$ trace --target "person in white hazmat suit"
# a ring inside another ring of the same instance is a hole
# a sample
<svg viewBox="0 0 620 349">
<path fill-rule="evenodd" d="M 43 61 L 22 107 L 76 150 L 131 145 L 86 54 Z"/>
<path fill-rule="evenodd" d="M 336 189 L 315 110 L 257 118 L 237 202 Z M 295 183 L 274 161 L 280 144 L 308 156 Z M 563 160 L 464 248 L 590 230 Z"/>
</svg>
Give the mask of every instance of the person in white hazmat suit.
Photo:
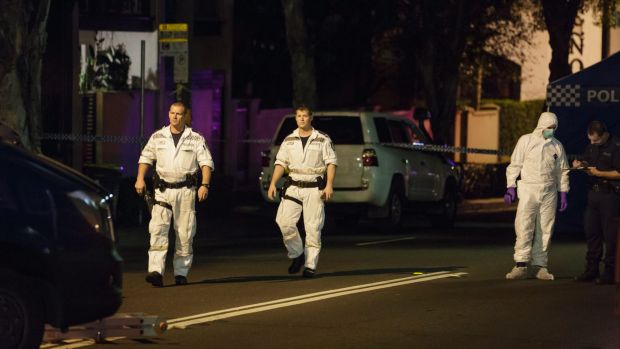
<svg viewBox="0 0 620 349">
<path fill-rule="evenodd" d="M 554 276 L 548 271 L 548 253 L 550 241 L 554 228 L 559 191 L 560 203 L 560 213 L 568 207 L 567 196 L 569 189 L 569 166 L 563 146 L 553 135 L 558 126 L 558 121 L 555 114 L 548 112 L 543 112 L 539 118 L 537 126 L 532 133 L 521 136 L 517 143 L 511 157 L 511 162 L 506 170 L 507 188 L 504 200 L 508 205 L 519 198 L 515 222 L 516 240 L 514 250 L 514 260 L 516 264 L 506 276 L 507 279 L 522 279 L 527 278 L 527 269 L 528 263 L 535 268 L 536 278 L 543 280 L 553 280 Z"/>
<path fill-rule="evenodd" d="M 313 118 L 310 110 L 306 107 L 298 107 L 296 113 L 295 118 L 298 128 L 285 138 L 276 156 L 273 174 L 268 192 L 269 199 L 273 200 L 276 193 L 276 184 L 287 169 L 290 175 L 286 178 L 281 197 L 281 201 L 277 212 L 276 221 L 281 231 L 288 256 L 292 261 L 288 269 L 290 275 L 299 272 L 304 264 L 303 277 L 314 278 L 321 248 L 321 231 L 325 220 L 324 207 L 324 201 L 329 201 L 333 194 L 333 183 L 336 171 L 337 161 L 336 153 L 332 142 L 328 135 L 313 128 L 311 124 Z M 304 248 L 297 226 L 302 210 L 306 235 Z"/>
<path fill-rule="evenodd" d="M 176 285 L 187 284 L 187 275 L 192 264 L 193 256 L 192 244 L 196 229 L 195 197 L 200 201 L 206 200 L 212 171 L 214 167 L 212 158 L 203 136 L 194 131 L 185 124 L 186 108 L 182 102 L 175 102 L 170 106 L 169 115 L 170 124 L 155 132 L 144 147 L 140 156 L 135 189 L 139 195 L 144 195 L 146 190 L 144 178 L 147 171 L 155 163 L 155 170 L 159 181 L 154 181 L 155 193 L 149 226 L 150 240 L 148 271 L 145 280 L 158 288 L 163 286 L 163 277 L 168 246 L 168 234 L 173 217 L 176 236 L 173 264 Z M 199 170 L 201 174 L 201 182 L 198 181 L 199 177 L 195 175 Z"/>
</svg>

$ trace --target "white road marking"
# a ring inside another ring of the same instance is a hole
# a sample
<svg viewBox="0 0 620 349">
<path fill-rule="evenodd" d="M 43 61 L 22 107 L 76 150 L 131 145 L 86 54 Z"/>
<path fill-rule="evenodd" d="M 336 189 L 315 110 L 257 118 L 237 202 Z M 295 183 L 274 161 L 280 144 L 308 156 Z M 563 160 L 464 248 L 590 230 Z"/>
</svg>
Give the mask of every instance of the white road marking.
<svg viewBox="0 0 620 349">
<path fill-rule="evenodd" d="M 359 293 L 367 292 L 410 284 L 418 283 L 447 278 L 457 278 L 469 274 L 464 272 L 457 272 L 441 271 L 432 273 L 401 278 L 324 291 L 248 305 L 188 316 L 169 320 L 168 323 L 168 329 L 184 329 L 189 326 L 210 322 L 223 319 L 302 304 Z M 41 348 L 58 349 L 73 349 L 97 344 L 91 339 L 84 339 L 77 342 L 69 344 L 64 343 L 59 345 L 51 344 L 42 345 Z M 124 337 L 115 337 L 106 339 L 110 342 L 126 338 Z"/>
<path fill-rule="evenodd" d="M 355 244 L 357 246 L 362 246 L 375 245 L 387 243 L 402 241 L 408 240 L 412 240 L 416 239 L 415 237 L 411 236 L 412 237 L 407 237 L 394 239 L 384 240 L 375 241 L 359 243 Z"/>
<path fill-rule="evenodd" d="M 403 285 L 423 282 L 452 277 L 460 277 L 468 274 L 466 273 L 452 273 L 444 271 L 422 275 L 414 276 L 374 283 L 326 291 L 261 303 L 251 305 L 247 306 L 216 311 L 187 317 L 175 319 L 168 321 L 169 329 L 176 328 L 185 328 L 189 326 L 222 319 L 286 307 L 333 298 L 359 293 L 394 287 Z"/>
</svg>

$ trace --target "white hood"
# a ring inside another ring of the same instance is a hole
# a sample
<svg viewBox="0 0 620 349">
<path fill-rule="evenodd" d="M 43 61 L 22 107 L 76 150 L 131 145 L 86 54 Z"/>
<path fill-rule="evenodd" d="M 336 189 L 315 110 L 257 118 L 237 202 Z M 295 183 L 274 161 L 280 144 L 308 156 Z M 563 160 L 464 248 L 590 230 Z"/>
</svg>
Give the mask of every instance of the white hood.
<svg viewBox="0 0 620 349">
<path fill-rule="evenodd" d="M 548 112 L 544 112 L 540 115 L 537 126 L 535 129 L 533 133 L 540 134 L 542 135 L 542 131 L 547 128 L 553 125 L 556 125 L 556 129 L 557 131 L 558 123 L 557 117 L 554 113 Z"/>
</svg>

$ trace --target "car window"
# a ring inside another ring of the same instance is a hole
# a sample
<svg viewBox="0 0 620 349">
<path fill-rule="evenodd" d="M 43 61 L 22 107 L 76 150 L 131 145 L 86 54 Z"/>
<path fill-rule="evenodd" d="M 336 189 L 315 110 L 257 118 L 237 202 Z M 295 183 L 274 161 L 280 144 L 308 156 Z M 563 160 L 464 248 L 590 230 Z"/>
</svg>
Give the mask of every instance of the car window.
<svg viewBox="0 0 620 349">
<path fill-rule="evenodd" d="M 388 120 L 388 126 L 391 136 L 393 143 L 402 143 L 409 144 L 413 142 L 410 131 L 405 122 L 398 120 Z"/>
<path fill-rule="evenodd" d="M 407 128 L 407 132 L 409 133 L 409 136 L 413 143 L 429 143 L 428 140 L 424 134 L 423 131 L 413 124 L 409 123 L 405 123 L 405 127 Z"/>
<path fill-rule="evenodd" d="M 361 121 L 359 117 L 355 116 L 336 116 L 322 115 L 313 117 L 312 124 L 314 128 L 329 135 L 333 143 L 337 145 L 341 145 L 364 144 Z M 284 121 L 276 138 L 276 145 L 280 145 L 286 136 L 293 132 L 297 127 L 294 117 L 287 117 Z"/>
<path fill-rule="evenodd" d="M 281 127 L 280 128 L 277 136 L 275 141 L 275 145 L 281 145 L 285 137 L 287 136 L 294 131 L 297 127 L 294 117 L 286 117 L 283 122 Z"/>
<path fill-rule="evenodd" d="M 392 141 L 386 118 L 382 117 L 375 117 L 374 122 L 379 142 L 382 143 L 391 143 Z"/>
</svg>

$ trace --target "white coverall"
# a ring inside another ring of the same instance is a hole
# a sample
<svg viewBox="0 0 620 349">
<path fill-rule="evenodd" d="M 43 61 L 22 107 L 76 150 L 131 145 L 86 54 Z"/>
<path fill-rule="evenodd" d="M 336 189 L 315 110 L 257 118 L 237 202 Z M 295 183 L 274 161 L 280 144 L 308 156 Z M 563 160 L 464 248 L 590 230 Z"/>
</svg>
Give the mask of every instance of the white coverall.
<svg viewBox="0 0 620 349">
<path fill-rule="evenodd" d="M 296 186 L 290 186 L 285 194 L 301 201 L 302 205 L 288 199 L 282 199 L 277 212 L 276 221 L 282 233 L 284 244 L 287 249 L 289 258 L 296 258 L 304 252 L 304 246 L 297 228 L 297 224 L 303 209 L 304 225 L 306 234 L 305 249 L 305 267 L 316 270 L 321 246 L 321 233 L 324 223 L 324 203 L 321 197 L 323 191 L 316 188 L 300 188 Z M 303 150 L 298 128 L 291 134 L 285 138 L 276 156 L 275 164 L 288 169 L 290 177 L 295 181 L 314 182 L 318 176 L 325 176 L 327 165 L 332 164 L 337 166 L 337 157 L 331 140 L 329 136 L 314 129 Z"/>
<path fill-rule="evenodd" d="M 175 276 L 187 276 L 192 263 L 193 256 L 192 243 L 196 228 L 195 200 L 196 194 L 196 188 L 183 187 L 178 189 L 166 188 L 163 192 L 156 188 L 154 199 L 172 205 L 172 210 L 159 205 L 153 205 L 149 226 L 150 242 L 148 272 L 154 271 L 164 275 L 166 255 L 168 248 L 168 234 L 172 217 L 174 217 L 174 228 L 176 232 L 175 251 L 173 263 Z M 186 180 L 186 174 L 193 174 L 204 166 L 214 168 L 213 161 L 203 136 L 193 131 L 190 127 L 186 127 L 175 148 L 169 125 L 153 133 L 142 152 L 138 163 L 152 164 L 156 162 L 155 169 L 161 179 L 169 183 L 178 183 Z"/>
<path fill-rule="evenodd" d="M 517 187 L 517 193 L 519 200 L 515 222 L 516 239 L 514 257 L 515 262 L 529 262 L 533 265 L 547 268 L 548 259 L 548 249 L 554 227 L 558 192 L 569 192 L 569 166 L 563 146 L 558 140 L 552 137 L 545 139 L 542 134 L 543 130 L 552 125 L 558 126 L 557 118 L 554 113 L 543 112 L 539 118 L 537 127 L 532 133 L 524 135 L 519 139 L 511 157 L 511 162 L 506 170 L 507 180 L 507 187 Z M 516 180 L 520 174 L 522 180 Z"/>
</svg>

